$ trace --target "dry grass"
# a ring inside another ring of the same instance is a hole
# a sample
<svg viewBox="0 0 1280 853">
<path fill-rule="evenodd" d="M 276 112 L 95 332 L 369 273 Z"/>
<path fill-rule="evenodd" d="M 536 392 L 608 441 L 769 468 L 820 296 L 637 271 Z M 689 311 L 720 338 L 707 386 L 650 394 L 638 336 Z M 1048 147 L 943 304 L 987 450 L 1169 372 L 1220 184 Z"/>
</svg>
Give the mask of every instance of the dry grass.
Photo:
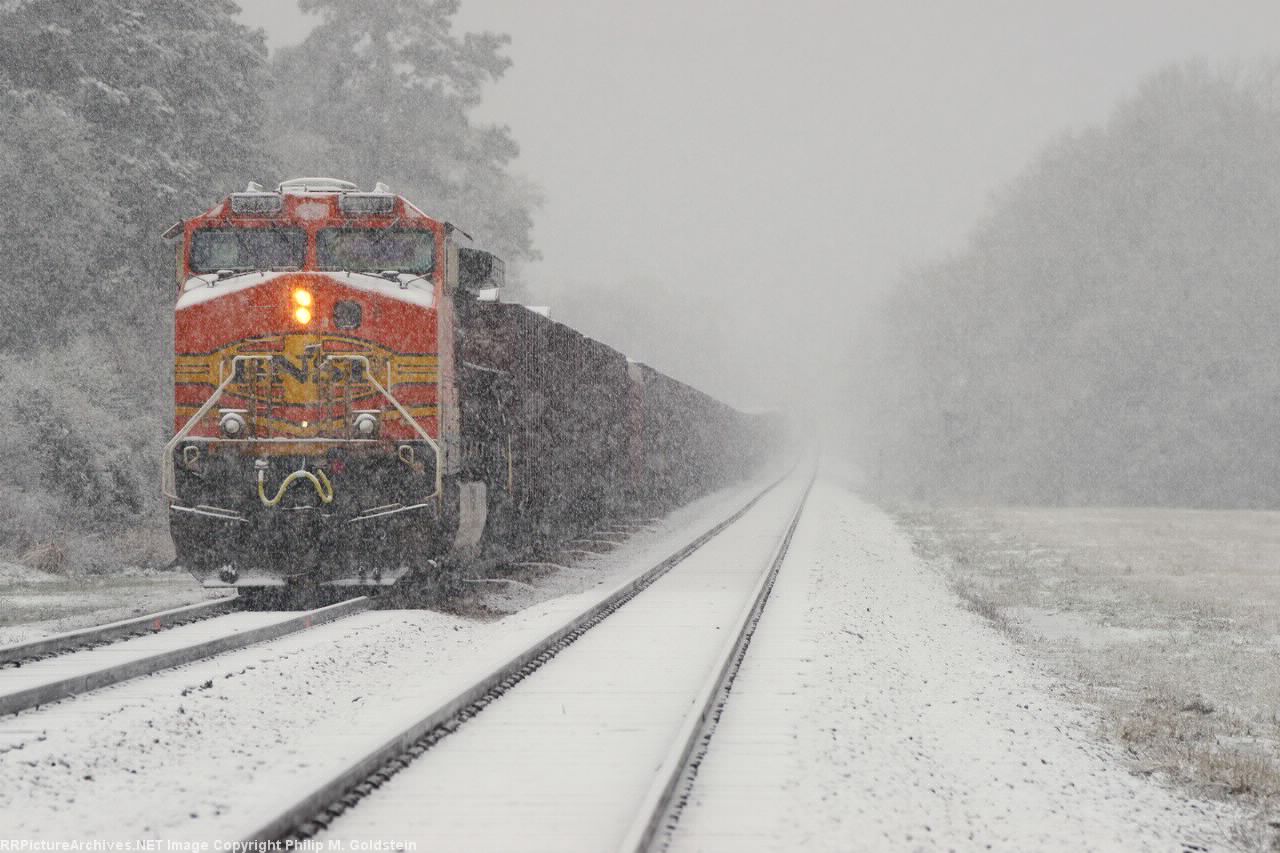
<svg viewBox="0 0 1280 853">
<path fill-rule="evenodd" d="M 1012 635 L 1020 633 L 1015 624 L 1000 607 L 992 602 L 983 588 L 970 577 L 958 577 L 950 579 L 950 586 L 953 592 L 964 601 L 967 608 L 985 619 L 1002 632 Z"/>
<path fill-rule="evenodd" d="M 22 564 L 39 571 L 54 574 L 64 574 L 67 569 L 67 553 L 65 547 L 56 542 L 45 542 L 33 546 L 25 551 L 19 559 Z"/>
<path fill-rule="evenodd" d="M 1158 774 L 1198 795 L 1229 799 L 1256 816 L 1242 824 L 1235 843 L 1248 849 L 1280 851 L 1280 699 L 1280 513 L 1125 509 L 913 509 L 897 512 L 922 554 L 940 566 L 964 605 L 1043 656 L 1076 691 L 1078 700 L 1098 708 L 1106 735 L 1125 749 L 1135 774 Z"/>
</svg>

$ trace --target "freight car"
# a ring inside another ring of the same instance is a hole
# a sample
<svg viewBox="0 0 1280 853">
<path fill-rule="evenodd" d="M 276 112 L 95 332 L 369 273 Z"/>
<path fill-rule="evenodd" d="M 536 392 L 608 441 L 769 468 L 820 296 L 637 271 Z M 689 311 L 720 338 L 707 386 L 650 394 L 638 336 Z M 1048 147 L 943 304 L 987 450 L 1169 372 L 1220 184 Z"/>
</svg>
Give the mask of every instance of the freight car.
<svg viewBox="0 0 1280 853">
<path fill-rule="evenodd" d="M 474 558 L 484 547 L 520 551 L 563 540 L 607 517 L 667 509 L 750 472 L 768 452 L 772 421 L 746 415 L 523 306 L 498 301 L 504 264 L 450 224 L 432 218 L 380 183 L 371 193 L 328 177 L 284 181 L 273 193 L 253 184 L 169 231 L 180 238 L 175 326 L 175 421 L 164 455 L 163 484 L 178 561 L 206 585 L 251 588 L 300 584 L 387 586 L 441 564 Z"/>
</svg>

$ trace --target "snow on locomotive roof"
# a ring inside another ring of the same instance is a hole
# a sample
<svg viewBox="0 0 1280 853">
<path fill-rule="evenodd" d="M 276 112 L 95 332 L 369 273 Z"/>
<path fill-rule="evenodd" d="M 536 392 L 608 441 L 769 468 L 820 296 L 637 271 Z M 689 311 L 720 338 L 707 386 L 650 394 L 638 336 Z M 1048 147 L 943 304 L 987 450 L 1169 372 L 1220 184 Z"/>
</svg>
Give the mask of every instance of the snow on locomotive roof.
<svg viewBox="0 0 1280 853">
<path fill-rule="evenodd" d="M 428 278 L 410 273 L 401 273 L 397 276 L 398 286 L 385 277 L 367 273 L 340 271 L 289 271 L 244 271 L 221 279 L 215 274 L 194 276 L 185 283 L 175 308 L 179 311 L 230 294 L 257 287 L 285 276 L 291 276 L 302 282 L 308 279 L 323 278 L 338 278 L 346 286 L 424 308 L 434 307 L 434 286 Z"/>
<path fill-rule="evenodd" d="M 348 181 L 326 177 L 305 177 L 280 181 L 276 191 L 281 193 L 290 192 L 296 193 L 305 192 L 358 192 L 357 184 Z M 374 191 L 387 192 L 385 184 L 378 183 L 379 190 Z"/>
<path fill-rule="evenodd" d="M 378 180 L 371 191 L 361 191 L 354 182 L 328 177 L 317 176 L 296 178 L 281 181 L 273 191 L 265 191 L 258 182 L 250 181 L 245 190 L 229 196 L 233 213 L 277 213 L 280 206 L 270 209 L 264 199 L 278 199 L 282 196 L 339 195 L 342 210 L 348 214 L 387 213 L 394 203 L 391 199 L 398 198 L 408 215 L 443 222 L 427 213 L 406 198 L 393 194 L 386 183 Z M 453 232 L 465 238 L 467 246 L 472 244 L 472 237 L 454 224 L 445 222 Z M 163 235 L 167 238 L 180 233 L 181 221 Z M 225 208 L 221 204 L 204 215 L 221 215 Z M 237 210 L 238 206 L 246 209 Z"/>
</svg>

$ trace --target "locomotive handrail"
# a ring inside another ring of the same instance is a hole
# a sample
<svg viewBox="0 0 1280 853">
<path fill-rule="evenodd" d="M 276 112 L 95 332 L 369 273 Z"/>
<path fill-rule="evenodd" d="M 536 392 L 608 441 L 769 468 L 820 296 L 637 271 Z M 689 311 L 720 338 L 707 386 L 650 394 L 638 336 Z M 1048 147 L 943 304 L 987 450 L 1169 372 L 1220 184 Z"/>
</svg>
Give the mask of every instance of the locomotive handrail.
<svg viewBox="0 0 1280 853">
<path fill-rule="evenodd" d="M 271 360 L 272 354 L 244 354 L 233 357 L 231 371 L 200 408 L 165 446 L 162 473 L 162 489 L 165 496 L 174 501 L 179 500 L 176 490 L 176 472 L 173 453 L 177 446 L 210 411 L 236 377 L 238 363 L 242 361 L 259 360 Z M 339 359 L 360 362 L 364 368 L 364 380 L 368 382 L 392 404 L 404 420 L 431 448 L 436 457 L 435 474 L 435 491 L 428 499 L 440 496 L 443 489 L 443 467 L 442 450 L 438 442 L 426 431 L 391 392 L 374 378 L 368 358 L 364 355 L 335 353 L 326 356 L 322 364 Z"/>
<path fill-rule="evenodd" d="M 237 376 L 236 368 L 241 361 L 260 360 L 268 360 L 272 358 L 271 354 L 244 354 L 233 356 L 231 371 L 201 407 L 165 446 L 163 453 L 162 482 L 162 489 L 166 497 L 172 500 L 179 500 L 176 491 L 176 476 L 173 452 L 177 446 L 208 413 L 222 396 L 226 389 Z"/>
<path fill-rule="evenodd" d="M 360 354 L 334 353 L 326 355 L 321 365 L 333 360 L 343 359 L 362 363 L 364 370 L 364 380 L 368 382 L 390 402 L 401 416 L 427 444 L 435 454 L 435 493 L 429 497 L 437 497 L 443 493 L 443 454 L 440 446 L 397 399 L 383 386 L 374 377 L 368 358 Z"/>
</svg>

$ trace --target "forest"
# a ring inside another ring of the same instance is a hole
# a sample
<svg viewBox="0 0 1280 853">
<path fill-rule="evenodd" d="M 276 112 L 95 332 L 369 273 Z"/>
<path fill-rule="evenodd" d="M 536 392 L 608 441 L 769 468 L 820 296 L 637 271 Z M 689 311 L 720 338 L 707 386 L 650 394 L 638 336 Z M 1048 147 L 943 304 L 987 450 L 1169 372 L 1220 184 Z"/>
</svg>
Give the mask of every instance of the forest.
<svg viewBox="0 0 1280 853">
<path fill-rule="evenodd" d="M 0 327 L 0 388 L 7 403 L 1 411 L 0 550 L 47 568 L 157 564 L 168 552 L 166 521 L 158 487 L 160 452 L 172 429 L 172 324 L 175 246 L 160 237 L 177 219 L 199 213 L 253 179 L 267 185 L 303 174 L 336 174 L 370 187 L 379 179 L 411 198 L 431 200 L 433 213 L 460 223 L 482 243 L 516 264 L 537 257 L 529 234 L 538 191 L 508 170 L 519 149 L 507 128 L 471 121 L 484 83 L 500 78 L 508 66 L 503 35 L 454 33 L 458 0 L 301 0 L 318 24 L 302 44 L 268 55 L 263 33 L 237 23 L 238 6 L 229 0 L 24 0 L 0 5 L 0 180 L 10 197 L 0 208 L 0 285 L 9 322 Z"/>
<path fill-rule="evenodd" d="M 158 484 L 159 452 L 171 429 L 173 244 L 160 238 L 169 226 L 255 179 L 266 185 L 301 174 L 336 175 L 370 186 L 379 179 L 467 230 L 518 269 L 539 256 L 530 235 L 540 190 L 511 169 L 520 149 L 508 128 L 474 120 L 484 87 L 508 71 L 505 35 L 454 32 L 458 0 L 300 0 L 318 23 L 301 44 L 268 54 L 263 33 L 238 24 L 231 0 L 22 0 L 0 7 L 0 178 L 11 197 L 0 209 L 0 281 L 9 322 L 0 327 L 1 428 L 0 552 L 49 567 L 163 563 L 168 546 Z M 991 203 L 962 249 L 906 270 L 875 306 L 848 320 L 848 379 L 831 387 L 844 398 L 837 451 L 857 458 L 869 486 L 882 495 L 928 500 L 1065 505 L 1280 506 L 1280 462 L 1274 420 L 1280 397 L 1280 249 L 1280 90 L 1275 69 L 1217 69 L 1192 61 L 1152 74 L 1102 124 L 1055 139 Z M 586 305 L 640 352 L 625 306 L 603 292 Z M 714 324 L 714 297 L 683 295 L 682 329 L 701 311 Z"/>
<path fill-rule="evenodd" d="M 960 251 L 907 271 L 857 331 L 859 352 L 848 391 L 859 404 L 855 441 L 869 483 L 886 494 L 923 500 L 1046 505 L 1151 505 L 1230 508 L 1280 506 L 1280 436 L 1275 424 L 1280 391 L 1280 92 L 1275 69 L 1212 69 L 1204 62 L 1188 62 L 1152 74 L 1099 126 L 1059 137 L 996 196 Z"/>
</svg>

